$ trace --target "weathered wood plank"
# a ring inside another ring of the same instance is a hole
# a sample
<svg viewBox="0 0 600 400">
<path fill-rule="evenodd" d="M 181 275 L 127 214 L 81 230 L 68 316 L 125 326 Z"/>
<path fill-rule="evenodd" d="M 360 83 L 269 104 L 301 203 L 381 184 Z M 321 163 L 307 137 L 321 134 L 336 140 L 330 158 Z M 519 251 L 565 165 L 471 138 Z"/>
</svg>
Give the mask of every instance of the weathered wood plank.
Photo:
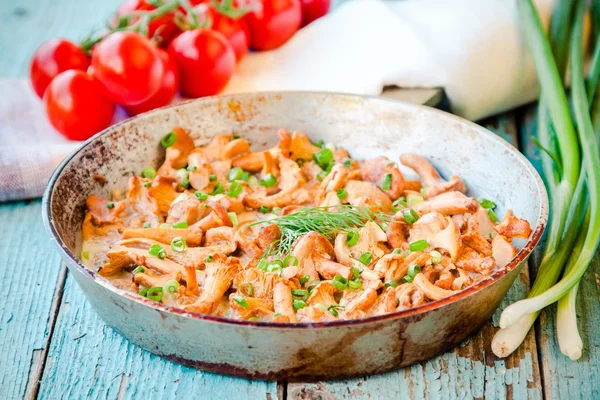
<svg viewBox="0 0 600 400">
<path fill-rule="evenodd" d="M 584 352 L 582 358 L 577 361 L 572 361 L 561 353 L 556 338 L 556 305 L 548 306 L 541 314 L 536 327 L 536 333 L 540 358 L 544 388 L 544 392 L 548 398 L 559 399 L 595 399 L 600 398 L 600 336 L 598 332 L 600 328 L 600 259 L 597 255 L 589 269 L 582 278 L 577 299 L 577 306 L 578 324 L 584 345 Z M 523 152 L 536 166 L 541 173 L 539 149 L 533 144 L 531 138 L 536 132 L 536 107 L 530 106 L 524 112 L 520 135 L 523 145 Z M 538 267 L 541 251 L 541 246 L 536 253 L 537 257 L 532 263 L 533 270 Z"/>
<path fill-rule="evenodd" d="M 358 399 L 379 398 L 450 399 L 466 399 L 475 398 L 498 399 L 512 398 L 519 399 L 541 399 L 542 390 L 534 332 L 529 333 L 523 345 L 512 355 L 505 359 L 499 359 L 494 356 L 490 348 L 491 340 L 495 332 L 501 309 L 518 299 L 525 298 L 529 285 L 529 277 L 528 268 L 524 268 L 519 280 L 516 281 L 491 321 L 485 325 L 481 331 L 453 351 L 423 363 L 394 372 L 352 380 L 333 382 L 321 382 L 312 384 L 298 383 L 288 385 L 288 398 L 292 400 L 314 398 L 342 398 L 349 397 Z M 516 119 L 514 113 L 509 116 L 487 121 L 486 125 L 503 138 L 516 145 Z"/>
<path fill-rule="evenodd" d="M 61 271 L 58 255 L 50 243 L 41 223 L 41 212 L 40 201 L 0 205 L 0 280 L 3 284 L 3 299 L 0 303 L 0 352 L 4 360 L 0 364 L 0 399 L 30 398 L 36 393 L 47 349 L 56 307 L 56 294 L 62 286 Z"/>
<path fill-rule="evenodd" d="M 85 398 L 161 399 L 176 398 L 219 399 L 278 399 L 277 384 L 272 382 L 252 381 L 207 373 L 170 362 L 143 350 L 136 345 L 131 343 L 111 329 L 98 317 L 73 279 L 69 275 L 64 291 L 63 300 L 58 317 L 39 393 L 41 399 L 70 398 L 74 399 Z"/>
</svg>

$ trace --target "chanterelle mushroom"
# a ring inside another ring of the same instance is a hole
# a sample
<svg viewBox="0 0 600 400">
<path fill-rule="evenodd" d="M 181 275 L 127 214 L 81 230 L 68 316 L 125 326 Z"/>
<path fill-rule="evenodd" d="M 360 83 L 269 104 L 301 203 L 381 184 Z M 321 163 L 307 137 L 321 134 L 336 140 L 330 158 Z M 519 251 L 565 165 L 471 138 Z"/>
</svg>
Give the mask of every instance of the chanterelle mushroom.
<svg viewBox="0 0 600 400">
<path fill-rule="evenodd" d="M 353 246 L 348 246 L 347 241 L 347 234 L 343 233 L 338 234 L 335 241 L 335 254 L 339 262 L 350 267 L 354 265 L 356 259 L 367 253 L 371 253 L 371 260 L 370 264 L 373 264 L 386 253 L 385 247 L 380 243 L 387 241 L 387 236 L 377 223 L 369 220 L 358 232 L 358 241 Z"/>
<path fill-rule="evenodd" d="M 208 314 L 214 312 L 226 291 L 229 289 L 233 281 L 233 277 L 242 269 L 241 265 L 238 259 L 233 257 L 229 257 L 219 254 L 214 254 L 212 261 L 206 263 L 206 279 L 201 294 L 196 301 L 192 304 L 184 306 L 185 310 Z"/>
<path fill-rule="evenodd" d="M 413 206 L 412 208 L 416 211 L 423 214 L 433 212 L 437 212 L 446 215 L 451 215 L 475 212 L 480 206 L 477 200 L 466 196 L 460 192 L 453 191 L 451 192 L 445 192 Z"/>
<path fill-rule="evenodd" d="M 443 180 L 437 171 L 425 158 L 415 154 L 408 153 L 403 155 L 399 158 L 403 164 L 413 169 L 420 177 L 424 184 L 424 197 L 427 199 L 448 191 L 458 191 L 466 193 L 466 187 L 464 182 L 459 176 L 452 176 L 449 181 Z"/>
<path fill-rule="evenodd" d="M 449 217 L 445 217 L 438 213 L 429 213 L 421 217 L 411 226 L 409 242 L 414 242 L 422 239 L 427 240 L 430 247 L 444 249 L 450 254 L 451 260 L 456 260 L 460 250 L 461 244 L 461 237 L 460 232 L 455 222 Z"/>
<path fill-rule="evenodd" d="M 382 156 L 367 160 L 363 163 L 360 168 L 363 178 L 364 179 L 375 184 L 390 197 L 390 199 L 394 200 L 400 197 L 404 189 L 404 178 L 402 174 L 395 163 L 391 162 L 387 157 Z"/>
<path fill-rule="evenodd" d="M 390 210 L 392 206 L 392 202 L 390 198 L 376 186 L 373 183 L 369 182 L 354 180 L 349 180 L 346 185 L 345 188 L 347 192 L 347 202 L 354 206 L 368 206 L 371 208 L 380 210 L 386 212 Z"/>
</svg>

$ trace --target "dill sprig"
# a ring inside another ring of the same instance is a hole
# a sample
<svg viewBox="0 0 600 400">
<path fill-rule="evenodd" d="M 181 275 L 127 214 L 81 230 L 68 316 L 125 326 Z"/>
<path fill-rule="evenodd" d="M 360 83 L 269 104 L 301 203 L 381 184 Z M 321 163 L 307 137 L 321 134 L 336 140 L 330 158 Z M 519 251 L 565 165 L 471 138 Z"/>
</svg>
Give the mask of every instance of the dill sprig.
<svg viewBox="0 0 600 400">
<path fill-rule="evenodd" d="M 379 224 L 390 222 L 390 215 L 380 212 L 375 212 L 367 207 L 347 205 L 337 205 L 335 206 L 305 208 L 291 214 L 266 220 L 255 222 L 251 225 L 266 224 L 274 224 L 278 226 L 281 232 L 281 238 L 270 247 L 265 256 L 277 255 L 282 256 L 289 254 L 295 241 L 300 237 L 310 232 L 315 232 L 325 235 L 329 240 L 333 240 L 338 233 L 354 231 L 364 226 L 369 220 Z"/>
</svg>

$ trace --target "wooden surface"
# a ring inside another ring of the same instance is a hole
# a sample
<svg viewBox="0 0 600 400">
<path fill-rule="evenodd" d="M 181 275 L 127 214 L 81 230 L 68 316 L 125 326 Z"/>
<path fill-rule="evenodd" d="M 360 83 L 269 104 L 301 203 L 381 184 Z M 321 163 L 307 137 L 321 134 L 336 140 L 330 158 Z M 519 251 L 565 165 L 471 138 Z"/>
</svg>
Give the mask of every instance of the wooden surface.
<svg viewBox="0 0 600 400">
<path fill-rule="evenodd" d="M 555 342 L 554 307 L 542 314 L 540 321 L 519 350 L 508 359 L 497 359 L 489 349 L 499 313 L 476 335 L 451 352 L 419 365 L 386 374 L 345 381 L 298 384 L 254 382 L 206 373 L 165 361 L 131 344 L 105 325 L 96 315 L 75 283 L 67 274 L 42 227 L 39 201 L 0 204 L 0 277 L 4 283 L 4 299 L 0 304 L 0 354 L 4 355 L 0 367 L 0 399 L 39 398 L 78 398 L 221 399 L 326 399 L 349 398 L 358 399 L 421 398 L 436 399 L 503 398 L 532 399 L 546 398 L 587 399 L 600 398 L 600 271 L 597 260 L 583 278 L 578 299 L 579 323 L 586 349 L 581 360 L 573 362 L 561 355 Z M 78 39 L 108 16 L 120 0 L 25 0 L 9 1 L 0 1 L 0 78 L 25 76 L 30 55 L 39 43 L 51 37 L 60 36 Z M 519 147 L 535 163 L 539 156 L 530 138 L 535 126 L 534 108 L 527 107 L 481 123 Z M 525 296 L 529 286 L 529 272 L 526 268 L 505 299 L 503 306 Z M 534 255 L 530 263 L 534 272 L 537 259 Z"/>
</svg>

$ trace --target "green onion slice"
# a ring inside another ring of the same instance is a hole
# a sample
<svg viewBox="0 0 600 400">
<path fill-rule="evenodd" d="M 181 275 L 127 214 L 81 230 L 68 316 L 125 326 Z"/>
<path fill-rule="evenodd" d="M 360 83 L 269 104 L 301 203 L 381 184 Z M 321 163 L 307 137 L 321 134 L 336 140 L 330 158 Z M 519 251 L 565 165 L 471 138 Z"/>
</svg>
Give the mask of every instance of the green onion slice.
<svg viewBox="0 0 600 400">
<path fill-rule="evenodd" d="M 186 169 L 188 170 L 186 171 L 193 172 L 197 170 L 197 167 L 192 165 L 188 165 Z"/>
<path fill-rule="evenodd" d="M 159 286 L 148 289 L 146 296 L 148 298 L 155 301 L 159 302 L 162 300 L 163 296 L 163 287 Z"/>
<path fill-rule="evenodd" d="M 392 254 L 402 254 L 403 252 L 403 250 L 399 248 L 397 248 L 393 250 Z"/>
<path fill-rule="evenodd" d="M 328 174 L 328 172 L 326 171 L 320 171 L 317 175 L 316 177 L 319 182 L 322 182 L 324 179 Z"/>
<path fill-rule="evenodd" d="M 113 204 L 115 203 L 109 202 L 111 203 L 107 203 L 106 207 L 109 209 L 113 209 L 115 205 Z"/>
<path fill-rule="evenodd" d="M 143 227 L 144 228 L 149 228 L 151 227 L 151 223 L 149 222 L 144 222 Z"/>
<path fill-rule="evenodd" d="M 145 273 L 146 271 L 146 270 L 143 266 L 139 265 L 132 271 L 133 276 L 134 275 L 140 273 Z"/>
<path fill-rule="evenodd" d="M 177 138 L 176 134 L 172 131 L 168 133 L 161 139 L 160 144 L 165 148 L 172 147 L 175 143 Z"/>
<path fill-rule="evenodd" d="M 212 174 L 210 175 L 209 176 L 209 181 L 212 182 L 217 181 L 217 176 L 216 174 Z"/>
<path fill-rule="evenodd" d="M 274 174 L 270 173 L 263 178 L 259 180 L 259 184 L 264 187 L 268 187 L 267 188 L 275 186 L 277 183 L 277 179 Z"/>
<path fill-rule="evenodd" d="M 384 190 L 390 190 L 392 185 L 392 174 L 390 173 L 386 173 L 383 178 L 381 184 L 381 188 Z"/>
<path fill-rule="evenodd" d="M 332 162 L 334 158 L 334 156 L 332 150 L 328 148 L 322 148 L 319 152 L 313 153 L 312 157 L 315 162 L 323 169 L 326 169 Z"/>
<path fill-rule="evenodd" d="M 244 297 L 240 295 L 237 295 L 233 297 L 233 300 L 240 306 L 244 308 L 246 308 L 249 306 L 248 303 Z"/>
<path fill-rule="evenodd" d="M 297 257 L 290 255 L 284 258 L 283 265 L 285 266 L 289 266 L 290 262 L 292 262 L 292 266 L 296 267 L 299 263 L 299 261 Z"/>
<path fill-rule="evenodd" d="M 310 275 L 304 275 L 299 281 L 302 286 L 310 279 Z"/>
<path fill-rule="evenodd" d="M 429 245 L 428 241 L 424 239 L 421 239 L 411 243 L 409 246 L 410 251 L 413 252 L 423 251 L 429 247 Z"/>
<path fill-rule="evenodd" d="M 495 223 L 499 221 L 498 217 L 492 209 L 488 209 L 487 212 L 488 215 L 491 221 Z"/>
<path fill-rule="evenodd" d="M 187 246 L 185 239 L 182 237 L 174 237 L 170 245 L 172 250 L 181 253 L 184 251 Z"/>
<path fill-rule="evenodd" d="M 407 203 L 405 198 L 404 197 L 400 197 L 392 203 L 394 207 L 398 207 L 408 208 L 408 203 Z"/>
<path fill-rule="evenodd" d="M 352 267 L 352 271 L 353 273 L 352 278 L 353 280 L 357 280 L 358 279 L 360 275 L 363 271 L 358 268 L 359 267 L 353 266 Z"/>
<path fill-rule="evenodd" d="M 141 176 L 148 179 L 153 179 L 156 175 L 156 171 L 154 168 L 150 167 L 145 167 L 141 172 Z"/>
<path fill-rule="evenodd" d="M 291 292 L 293 296 L 298 297 L 302 300 L 306 301 L 309 295 L 308 290 L 304 289 L 292 289 Z"/>
<path fill-rule="evenodd" d="M 81 257 L 85 260 L 89 260 L 89 251 L 84 251 L 81 253 Z"/>
<path fill-rule="evenodd" d="M 407 196 L 407 202 L 408 206 L 412 206 L 423 202 L 424 200 L 423 196 L 417 194 L 411 193 L 410 192 Z"/>
<path fill-rule="evenodd" d="M 405 283 L 410 283 L 412 282 L 414 277 L 410 276 L 411 275 L 407 275 L 403 277 L 402 281 Z"/>
<path fill-rule="evenodd" d="M 229 181 L 231 182 L 242 179 L 244 172 L 240 167 L 233 167 L 235 168 L 231 168 L 227 176 Z"/>
<path fill-rule="evenodd" d="M 201 201 L 204 201 L 208 199 L 208 195 L 202 192 L 196 191 L 194 194 L 197 199 Z"/>
<path fill-rule="evenodd" d="M 361 255 L 358 259 L 358 261 L 365 265 L 369 265 L 371 262 L 373 257 L 371 252 L 366 252 L 362 254 Z"/>
<path fill-rule="evenodd" d="M 147 296 L 148 288 L 144 287 L 141 287 L 138 293 L 140 295 L 145 297 Z"/>
<path fill-rule="evenodd" d="M 340 188 L 342 189 L 337 190 L 337 192 L 336 192 L 339 199 L 342 200 L 346 199 L 348 195 L 348 193 L 345 188 Z"/>
<path fill-rule="evenodd" d="M 408 267 L 407 275 L 411 276 L 413 279 L 419 272 L 420 274 L 421 270 L 420 266 L 416 264 L 413 264 Z"/>
<path fill-rule="evenodd" d="M 407 209 L 402 212 L 405 222 L 409 224 L 410 225 L 414 224 L 419 218 L 418 214 L 412 209 Z"/>
<path fill-rule="evenodd" d="M 479 200 L 481 206 L 486 209 L 492 209 L 496 208 L 496 204 L 492 201 L 488 199 L 483 198 Z"/>
<path fill-rule="evenodd" d="M 398 283 L 396 281 L 389 279 L 391 280 L 386 281 L 384 285 L 385 288 L 392 287 L 394 288 L 398 286 Z"/>
<path fill-rule="evenodd" d="M 346 242 L 349 247 L 353 246 L 358 242 L 359 238 L 359 234 L 360 233 L 351 231 L 347 233 L 346 238 Z"/>
<path fill-rule="evenodd" d="M 224 192 L 224 188 L 222 184 L 220 182 L 215 185 L 212 195 L 222 194 Z"/>
<path fill-rule="evenodd" d="M 265 214 L 270 212 L 270 208 L 266 206 L 261 206 L 259 211 L 261 211 L 259 212 Z"/>
<path fill-rule="evenodd" d="M 184 229 L 188 228 L 188 223 L 185 221 L 181 221 L 172 225 L 172 228 L 179 229 Z"/>
<path fill-rule="evenodd" d="M 232 198 L 237 198 L 241 193 L 243 189 L 243 185 L 238 182 L 234 181 L 235 182 L 232 182 L 229 188 L 227 195 Z"/>
<path fill-rule="evenodd" d="M 175 280 L 170 280 L 165 283 L 165 290 L 170 294 L 175 294 L 177 291 L 179 287 L 179 283 Z"/>
<path fill-rule="evenodd" d="M 441 262 L 442 256 L 440 252 L 433 250 L 435 251 L 431 251 L 430 253 L 432 264 L 437 264 Z"/>
<path fill-rule="evenodd" d="M 153 244 L 149 249 L 149 254 L 150 254 L 159 258 L 160 259 L 162 259 L 166 258 L 166 252 L 161 244 Z"/>
<path fill-rule="evenodd" d="M 169 224 L 165 223 L 161 223 L 159 226 L 160 229 L 168 229 L 172 227 Z"/>
<path fill-rule="evenodd" d="M 348 282 L 348 286 L 349 288 L 354 290 L 361 289 L 362 287 L 362 282 L 358 279 L 354 280 L 352 280 Z"/>
<path fill-rule="evenodd" d="M 210 255 L 206 257 L 206 262 L 212 262 L 214 258 L 212 255 Z"/>
<path fill-rule="evenodd" d="M 337 275 L 333 278 L 332 283 L 334 286 L 335 287 L 340 290 L 345 290 L 347 286 L 348 282 L 347 278 L 345 278 L 339 275 Z"/>
<path fill-rule="evenodd" d="M 293 302 L 293 306 L 294 310 L 298 310 L 306 307 L 307 305 L 305 301 L 304 300 L 294 299 Z"/>
<path fill-rule="evenodd" d="M 239 223 L 237 215 L 235 212 L 228 212 L 228 216 L 233 226 L 237 226 Z"/>
<path fill-rule="evenodd" d="M 352 165 L 352 160 L 349 158 L 347 157 L 342 160 L 342 164 L 347 168 L 350 168 Z"/>
</svg>

